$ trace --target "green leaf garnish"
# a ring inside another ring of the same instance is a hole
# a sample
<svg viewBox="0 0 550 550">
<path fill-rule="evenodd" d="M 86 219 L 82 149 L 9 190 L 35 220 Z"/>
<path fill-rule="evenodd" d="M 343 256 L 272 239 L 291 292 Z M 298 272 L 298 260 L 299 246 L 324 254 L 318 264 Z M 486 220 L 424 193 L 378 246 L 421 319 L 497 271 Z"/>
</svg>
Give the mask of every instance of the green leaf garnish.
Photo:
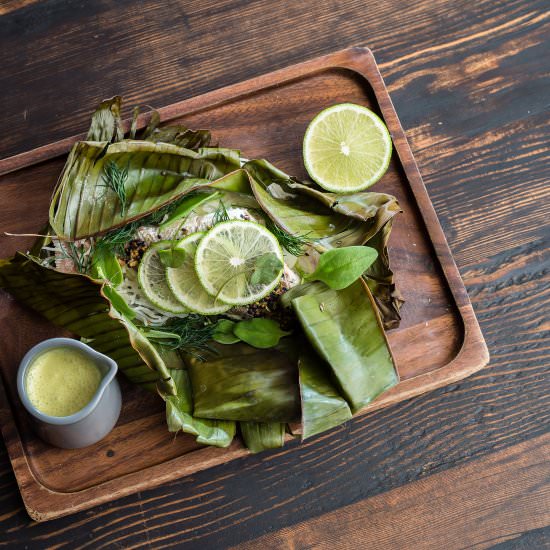
<svg viewBox="0 0 550 550">
<path fill-rule="evenodd" d="M 166 267 L 175 268 L 180 267 L 184 263 L 186 254 L 184 250 L 176 247 L 171 247 L 166 249 L 157 251 L 162 264 Z"/>
<path fill-rule="evenodd" d="M 243 341 L 252 346 L 260 349 L 269 348 L 276 346 L 282 337 L 292 334 L 282 330 L 277 322 L 271 319 L 263 318 L 255 318 L 248 320 L 239 322 L 233 329 L 234 334 Z"/>
<path fill-rule="evenodd" d="M 106 247 L 96 247 L 94 252 L 90 270 L 90 274 L 93 278 L 107 280 L 115 287 L 121 284 L 123 280 L 123 275 L 121 267 L 113 250 Z"/>
<path fill-rule="evenodd" d="M 314 272 L 304 277 L 306 281 L 321 281 L 331 288 L 337 290 L 343 289 L 349 286 L 358 279 L 371 265 L 376 259 L 378 254 L 376 250 L 365 246 L 348 246 L 350 247 L 338 248 L 329 250 L 323 253 L 320 257 L 317 267 Z"/>
<path fill-rule="evenodd" d="M 255 285 L 268 284 L 274 280 L 280 272 L 283 267 L 283 264 L 278 256 L 273 253 L 267 253 L 261 255 L 255 259 L 254 271 L 250 280 L 251 284 Z"/>
<path fill-rule="evenodd" d="M 240 338 L 234 334 L 234 328 L 237 323 L 233 321 L 226 319 L 222 319 L 217 323 L 212 336 L 213 340 L 219 343 L 224 344 L 233 344 L 239 342 Z"/>
</svg>

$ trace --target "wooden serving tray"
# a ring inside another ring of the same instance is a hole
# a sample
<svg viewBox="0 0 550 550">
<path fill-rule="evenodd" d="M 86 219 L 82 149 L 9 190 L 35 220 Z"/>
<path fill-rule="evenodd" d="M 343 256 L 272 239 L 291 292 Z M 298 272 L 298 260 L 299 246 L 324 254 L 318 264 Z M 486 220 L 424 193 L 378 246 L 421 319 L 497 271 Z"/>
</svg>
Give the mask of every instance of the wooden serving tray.
<svg viewBox="0 0 550 550">
<path fill-rule="evenodd" d="M 406 300 L 401 327 L 388 334 L 402 382 L 360 413 L 364 414 L 461 379 L 483 367 L 488 361 L 488 352 L 466 292 L 403 131 L 372 54 L 368 49 L 353 48 L 300 64 L 159 109 L 163 121 L 182 122 L 192 128 L 211 128 L 215 140 L 227 147 L 239 148 L 247 158 L 265 157 L 285 171 L 298 177 L 305 177 L 301 154 L 305 127 L 317 112 L 335 103 L 352 102 L 368 106 L 382 115 L 393 137 L 394 153 L 388 173 L 372 189 L 397 195 L 404 213 L 396 218 L 390 242 L 390 256 L 398 287 Z M 247 455 L 238 439 L 227 449 L 199 446 L 190 435 L 167 433 L 162 400 L 122 381 L 124 403 L 120 419 L 114 430 L 100 443 L 81 450 L 62 450 L 48 446 L 34 435 L 16 392 L 16 370 L 23 355 L 33 345 L 45 338 L 62 335 L 61 331 L 14 301 L 10 296 L 0 290 L 0 417 L 1 429 L 26 508 L 33 519 L 41 522 L 97 505 Z M 0 161 L 0 185 L 4 196 L 0 212 L 0 258 L 28 248 L 33 239 L 3 236 L 4 230 L 16 233 L 38 232 L 46 220 L 50 196 L 71 145 L 82 136 L 77 136 Z"/>
</svg>

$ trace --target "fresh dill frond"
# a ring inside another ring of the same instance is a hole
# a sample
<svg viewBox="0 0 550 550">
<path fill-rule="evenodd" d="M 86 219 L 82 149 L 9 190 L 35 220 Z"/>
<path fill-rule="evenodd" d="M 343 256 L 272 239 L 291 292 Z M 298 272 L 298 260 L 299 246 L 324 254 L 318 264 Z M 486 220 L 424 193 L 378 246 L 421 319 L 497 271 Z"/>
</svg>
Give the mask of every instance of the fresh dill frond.
<svg viewBox="0 0 550 550">
<path fill-rule="evenodd" d="M 140 225 L 159 225 L 163 223 L 166 218 L 169 218 L 172 213 L 179 207 L 182 202 L 187 200 L 191 197 L 195 196 L 198 192 L 192 191 L 177 199 L 165 205 L 157 210 L 152 212 L 148 215 L 139 221 Z"/>
<path fill-rule="evenodd" d="M 104 182 L 104 186 L 114 192 L 118 197 L 121 207 L 121 215 L 124 216 L 127 208 L 126 183 L 128 176 L 128 168 L 119 166 L 113 161 L 108 161 L 104 167 L 104 173 L 102 177 Z"/>
<path fill-rule="evenodd" d="M 262 211 L 260 211 L 264 218 L 265 219 L 266 227 L 269 231 L 275 235 L 281 246 L 287 250 L 292 255 L 297 257 L 304 254 L 306 246 L 314 240 L 308 237 L 308 234 L 294 235 L 282 229 L 272 221 L 273 220 Z"/>
<path fill-rule="evenodd" d="M 78 273 L 87 274 L 92 266 L 93 258 L 95 247 L 91 245 L 87 247 L 83 244 L 77 245 L 73 241 L 63 244 L 59 247 L 63 258 L 68 259 L 72 261 Z"/>
<path fill-rule="evenodd" d="M 212 225 L 216 225 L 222 222 L 229 221 L 230 218 L 224 203 L 222 199 L 221 201 L 220 199 L 218 207 L 214 213 L 213 219 L 212 221 Z"/>
<path fill-rule="evenodd" d="M 216 322 L 207 317 L 196 314 L 190 314 L 184 317 L 176 318 L 163 325 L 159 326 L 146 327 L 142 329 L 147 338 L 151 340 L 157 344 L 188 353 L 200 357 L 200 352 L 210 350 L 209 342 L 212 338 L 216 324 Z"/>
<path fill-rule="evenodd" d="M 193 192 L 187 194 L 180 199 L 172 202 L 151 213 L 144 217 L 129 223 L 121 227 L 117 228 L 98 238 L 96 242 L 96 248 L 106 247 L 112 250 L 117 254 L 122 255 L 124 252 L 124 245 L 133 239 L 136 232 L 139 227 L 152 225 L 153 226 L 161 224 L 164 220 L 167 217 L 178 208 L 182 201 L 193 195 Z"/>
<path fill-rule="evenodd" d="M 105 235 L 97 239 L 95 247 L 100 249 L 102 248 L 111 250 L 116 254 L 121 256 L 124 252 L 124 247 L 128 242 L 132 240 L 137 229 L 141 224 L 136 222 L 132 222 L 119 228 L 114 229 Z"/>
</svg>

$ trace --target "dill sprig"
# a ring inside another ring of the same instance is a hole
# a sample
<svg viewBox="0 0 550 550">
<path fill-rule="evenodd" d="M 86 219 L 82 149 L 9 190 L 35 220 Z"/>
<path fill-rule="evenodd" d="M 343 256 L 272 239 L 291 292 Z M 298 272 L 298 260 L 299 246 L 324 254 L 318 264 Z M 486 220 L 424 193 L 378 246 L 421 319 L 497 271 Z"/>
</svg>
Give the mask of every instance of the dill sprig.
<svg viewBox="0 0 550 550">
<path fill-rule="evenodd" d="M 140 225 L 158 225 L 162 223 L 166 217 L 169 217 L 171 213 L 177 209 L 181 202 L 194 194 L 195 193 L 188 193 L 182 197 L 178 200 L 173 201 L 157 210 L 152 212 L 147 216 L 140 221 Z"/>
<path fill-rule="evenodd" d="M 112 250 L 115 254 L 120 255 L 124 254 L 124 247 L 133 237 L 140 224 L 133 222 L 113 230 L 101 237 L 100 236 L 96 242 L 96 248 Z"/>
<path fill-rule="evenodd" d="M 113 191 L 118 197 L 121 207 L 121 215 L 124 216 L 126 212 L 127 204 L 126 189 L 125 185 L 128 178 L 128 168 L 119 166 L 113 161 L 108 161 L 104 167 L 104 173 L 102 177 L 104 182 L 104 186 Z"/>
<path fill-rule="evenodd" d="M 220 199 L 218 207 L 214 213 L 213 219 L 212 221 L 212 225 L 216 225 L 222 222 L 229 221 L 230 218 L 224 203 L 222 199 L 221 201 Z"/>
<path fill-rule="evenodd" d="M 176 210 L 182 201 L 190 197 L 194 193 L 188 193 L 180 199 L 172 202 L 151 213 L 144 217 L 129 223 L 121 227 L 117 228 L 98 238 L 96 245 L 98 247 L 106 247 L 112 250 L 117 254 L 122 255 L 124 252 L 124 247 L 129 241 L 133 239 L 134 235 L 139 227 L 151 225 L 155 226 L 161 224 L 167 216 L 168 218 L 172 212 Z"/>
<path fill-rule="evenodd" d="M 314 240 L 308 237 L 308 234 L 294 235 L 282 229 L 268 216 L 262 211 L 259 212 L 264 216 L 266 227 L 269 231 L 275 235 L 281 246 L 287 250 L 292 255 L 297 257 L 304 254 L 306 246 Z"/>
<path fill-rule="evenodd" d="M 84 244 L 77 245 L 71 241 L 65 244 L 61 244 L 60 248 L 62 257 L 72 261 L 77 271 L 82 274 L 87 274 L 92 266 L 93 258 L 95 247 L 92 245 L 86 248 Z"/>
<path fill-rule="evenodd" d="M 200 358 L 200 352 L 210 350 L 209 342 L 212 338 L 216 322 L 204 316 L 196 314 L 190 314 L 181 318 L 175 318 L 162 326 L 146 327 L 142 329 L 147 338 L 160 345 L 192 354 Z"/>
</svg>

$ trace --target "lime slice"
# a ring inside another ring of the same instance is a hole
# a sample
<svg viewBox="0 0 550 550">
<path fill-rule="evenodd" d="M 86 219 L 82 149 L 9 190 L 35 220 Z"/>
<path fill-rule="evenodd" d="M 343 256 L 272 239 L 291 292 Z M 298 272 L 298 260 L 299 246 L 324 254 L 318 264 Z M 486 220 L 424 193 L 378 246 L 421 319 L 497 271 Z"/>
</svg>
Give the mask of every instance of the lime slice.
<svg viewBox="0 0 550 550">
<path fill-rule="evenodd" d="M 246 305 L 257 301 L 269 294 L 277 285 L 282 275 L 283 257 L 281 248 L 275 236 L 263 226 L 251 221 L 233 220 L 217 224 L 205 235 L 198 245 L 195 258 L 195 268 L 201 283 L 208 293 L 232 305 Z M 274 263 L 269 259 L 274 260 L 275 269 L 267 269 L 267 280 L 265 270 L 258 278 L 260 266 Z"/>
<path fill-rule="evenodd" d="M 364 106 L 347 103 L 332 106 L 322 111 L 311 121 L 304 136 L 303 153 L 305 167 L 311 178 L 326 190 L 339 193 L 347 193 L 359 191 L 368 188 L 381 178 L 387 170 L 391 158 L 392 144 L 390 135 L 383 121 L 375 114 Z"/>
<path fill-rule="evenodd" d="M 212 296 L 205 291 L 197 275 L 195 268 L 195 255 L 198 244 L 206 233 L 203 232 L 197 232 L 183 239 L 177 243 L 176 248 L 185 250 L 185 258 L 182 264 L 176 268 L 166 268 L 166 279 L 171 290 L 178 300 L 191 311 L 197 313 L 205 315 L 210 315 L 222 313 L 228 310 L 231 306 Z"/>
<path fill-rule="evenodd" d="M 168 286 L 165 275 L 166 268 L 161 261 L 158 252 L 168 248 L 173 244 L 169 241 L 160 241 L 150 246 L 143 256 L 138 269 L 138 281 L 141 288 L 148 299 L 160 310 L 176 314 L 189 312 L 177 299 Z"/>
</svg>

